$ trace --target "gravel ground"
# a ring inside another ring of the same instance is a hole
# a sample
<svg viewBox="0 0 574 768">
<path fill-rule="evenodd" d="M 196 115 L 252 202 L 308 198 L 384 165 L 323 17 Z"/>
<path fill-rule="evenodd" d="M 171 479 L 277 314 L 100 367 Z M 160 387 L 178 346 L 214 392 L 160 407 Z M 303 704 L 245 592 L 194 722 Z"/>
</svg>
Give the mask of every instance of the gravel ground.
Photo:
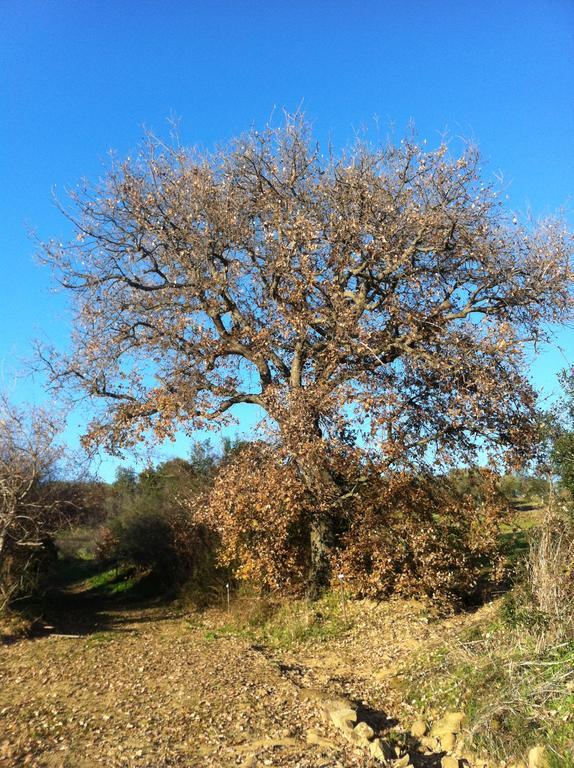
<svg viewBox="0 0 574 768">
<path fill-rule="evenodd" d="M 324 699 L 343 696 L 359 706 L 359 719 L 369 722 L 383 738 L 409 727 L 416 713 L 401 697 L 400 678 L 414 651 L 444 639 L 474 619 L 469 615 L 436 621 L 420 603 L 397 601 L 378 605 L 373 603 L 353 604 L 353 629 L 341 635 L 276 650 L 254 645 L 245 638 L 217 631 L 226 620 L 222 615 L 189 616 L 161 607 L 136 608 L 107 603 L 70 616 L 57 630 L 72 636 L 49 635 L 0 646 L 0 768 L 31 766 L 42 768 L 105 768 L 225 767 L 356 768 L 379 765 L 372 757 L 346 742 L 322 717 Z M 436 759 L 418 758 L 417 765 L 436 765 Z"/>
<path fill-rule="evenodd" d="M 185 619 L 156 610 L 121 612 L 104 616 L 106 629 L 78 637 L 47 636 L 0 647 L 0 767 L 25 765 L 67 768 L 137 766 L 141 767 L 266 765 L 308 768 L 369 765 L 368 759 L 342 743 L 331 748 L 308 745 L 305 739 L 310 728 L 332 738 L 322 721 L 318 703 L 306 695 L 280 664 L 238 637 L 212 637 L 202 628 L 192 628 Z"/>
</svg>

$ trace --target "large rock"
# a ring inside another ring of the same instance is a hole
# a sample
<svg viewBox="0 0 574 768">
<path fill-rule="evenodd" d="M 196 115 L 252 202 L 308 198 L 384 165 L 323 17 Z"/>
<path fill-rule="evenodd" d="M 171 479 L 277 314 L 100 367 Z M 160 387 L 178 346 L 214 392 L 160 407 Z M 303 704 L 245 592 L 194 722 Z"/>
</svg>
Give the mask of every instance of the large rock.
<svg viewBox="0 0 574 768">
<path fill-rule="evenodd" d="M 421 719 L 417 719 L 412 725 L 410 731 L 411 735 L 415 738 L 420 739 L 426 735 L 427 731 L 427 724 Z"/>
<path fill-rule="evenodd" d="M 374 738 L 375 734 L 374 729 L 365 722 L 358 722 L 354 728 L 353 732 L 359 740 L 366 742 L 370 741 Z"/>
<path fill-rule="evenodd" d="M 531 749 L 528 754 L 528 768 L 547 768 L 549 764 L 548 754 L 546 748 L 543 746 L 538 745 Z"/>
<path fill-rule="evenodd" d="M 390 746 L 379 738 L 375 738 L 369 744 L 369 750 L 371 754 L 374 758 L 379 760 L 384 761 L 390 758 L 392 754 L 392 750 Z"/>
<path fill-rule="evenodd" d="M 329 716 L 333 724 L 340 730 L 346 732 L 353 730 L 353 723 L 355 723 L 357 719 L 357 714 L 355 710 L 351 708 L 346 707 L 341 709 L 329 709 Z"/>
<path fill-rule="evenodd" d="M 440 747 L 440 742 L 436 737 L 430 736 L 423 736 L 420 740 L 421 746 L 430 752 L 435 752 L 439 751 Z"/>
<path fill-rule="evenodd" d="M 448 752 L 453 751 L 456 745 L 456 735 L 450 732 L 440 733 L 439 739 L 442 749 Z"/>
<path fill-rule="evenodd" d="M 454 756 L 448 755 L 441 758 L 441 768 L 459 768 L 460 762 L 458 758 Z"/>
<path fill-rule="evenodd" d="M 441 735 L 447 733 L 457 734 L 461 732 L 462 728 L 462 724 L 465 718 L 464 712 L 452 712 L 447 714 L 433 725 L 431 734 L 440 738 Z"/>
</svg>

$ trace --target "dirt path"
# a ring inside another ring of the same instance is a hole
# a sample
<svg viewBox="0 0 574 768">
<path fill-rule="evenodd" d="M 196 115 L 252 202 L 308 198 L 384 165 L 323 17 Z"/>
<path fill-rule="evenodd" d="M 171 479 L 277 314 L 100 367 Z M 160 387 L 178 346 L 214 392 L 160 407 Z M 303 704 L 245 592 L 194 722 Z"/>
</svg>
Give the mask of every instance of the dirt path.
<svg viewBox="0 0 574 768">
<path fill-rule="evenodd" d="M 48 637 L 20 642 L 0 650 L 0 733 L 3 739 L 1 766 L 29 765 L 69 768 L 95 766 L 164 766 L 237 765 L 237 756 L 250 754 L 245 744 L 260 739 L 294 739 L 274 748 L 290 755 L 296 765 L 300 753 L 303 765 L 315 766 L 321 763 L 306 759 L 306 747 L 297 743 L 311 724 L 313 709 L 298 700 L 297 690 L 265 657 L 237 638 L 206 639 L 204 631 L 190 629 L 182 617 L 167 616 L 158 609 L 106 617 L 112 629 L 79 638 Z"/>
<path fill-rule="evenodd" d="M 423 609 L 412 603 L 364 607 L 351 633 L 324 643 L 307 644 L 284 653 L 274 653 L 253 646 L 241 637 L 220 636 L 190 622 L 188 617 L 162 608 L 99 610 L 88 633 L 77 637 L 46 636 L 0 647 L 0 767 L 27 765 L 51 768 L 89 768 L 93 766 L 155 768 L 171 766 L 291 766 L 295 768 L 335 768 L 376 765 L 370 756 L 346 743 L 323 722 L 319 699 L 332 695 L 349 696 L 362 707 L 363 717 L 383 733 L 394 724 L 393 716 L 405 709 L 397 696 L 394 681 L 406 659 L 421 643 L 429 643 L 441 628 L 429 623 Z M 308 743 L 310 729 L 314 731 L 313 744 Z"/>
</svg>

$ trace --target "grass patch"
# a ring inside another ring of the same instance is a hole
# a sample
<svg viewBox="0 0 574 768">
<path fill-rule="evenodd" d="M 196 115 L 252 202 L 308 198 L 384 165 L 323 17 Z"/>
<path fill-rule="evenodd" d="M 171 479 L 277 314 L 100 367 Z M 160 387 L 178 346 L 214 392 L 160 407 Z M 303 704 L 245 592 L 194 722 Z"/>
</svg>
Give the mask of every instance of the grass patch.
<svg viewBox="0 0 574 768">
<path fill-rule="evenodd" d="M 60 558 L 58 562 L 57 569 L 54 579 L 54 585 L 56 588 L 63 589 L 85 581 L 93 577 L 100 572 L 102 567 L 100 563 L 94 559 L 75 556 Z"/>
<path fill-rule="evenodd" d="M 544 506 L 536 500 L 531 502 L 517 501 L 513 504 L 514 509 L 511 520 L 501 525 L 500 540 L 502 550 L 506 557 L 509 566 L 515 568 L 523 561 L 528 552 L 532 533 L 541 523 L 544 515 Z"/>
<path fill-rule="evenodd" d="M 214 629 L 206 630 L 204 633 L 204 638 L 209 641 L 214 641 L 222 638 L 237 637 L 244 637 L 251 640 L 253 637 L 252 633 L 247 628 L 242 628 L 234 624 L 230 624 Z"/>
<path fill-rule="evenodd" d="M 285 649 L 300 643 L 323 642 L 346 633 L 353 625 L 353 603 L 347 604 L 344 616 L 339 594 L 328 593 L 318 601 L 311 603 L 304 600 L 281 602 L 244 595 L 240 595 L 232 601 L 229 613 L 224 615 L 224 620 L 221 625 L 205 631 L 205 639 L 214 640 L 226 637 L 243 637 L 252 642 L 278 649 Z M 189 627 L 196 629 L 195 624 L 191 623 Z"/>
<path fill-rule="evenodd" d="M 113 632 L 109 631 L 104 631 L 95 633 L 88 637 L 86 642 L 91 645 L 97 645 L 104 644 L 112 642 L 117 638 Z"/>
<path fill-rule="evenodd" d="M 508 626 L 503 602 L 497 618 L 460 633 L 458 637 L 413 660 L 404 677 L 405 695 L 421 714 L 428 716 L 443 710 L 464 710 L 468 718 L 467 739 L 474 750 L 500 760 L 524 759 L 532 746 L 543 743 L 548 749 L 551 768 L 574 768 L 574 642 L 564 642 L 552 647 L 541 648 L 540 634 L 524 626 Z"/>
<path fill-rule="evenodd" d="M 55 585 L 60 589 L 79 588 L 83 592 L 104 597 L 112 597 L 137 592 L 140 584 L 147 574 L 139 571 L 133 565 L 125 564 L 119 564 L 112 567 L 103 567 L 101 563 L 93 559 L 85 559 L 76 557 L 60 560 Z"/>
<path fill-rule="evenodd" d="M 137 579 L 136 571 L 134 567 L 120 565 L 97 573 L 86 580 L 86 585 L 88 589 L 96 591 L 102 594 L 112 595 L 124 593 L 130 590 L 135 586 Z"/>
<path fill-rule="evenodd" d="M 328 593 L 318 601 L 311 604 L 305 601 L 299 601 L 283 605 L 271 616 L 267 619 L 259 629 L 260 639 L 267 645 L 278 648 L 285 648 L 299 643 L 314 642 L 324 642 L 344 634 L 352 627 L 353 623 L 350 613 L 349 604 L 346 608 L 347 613 L 344 617 L 339 596 L 334 593 Z"/>
</svg>

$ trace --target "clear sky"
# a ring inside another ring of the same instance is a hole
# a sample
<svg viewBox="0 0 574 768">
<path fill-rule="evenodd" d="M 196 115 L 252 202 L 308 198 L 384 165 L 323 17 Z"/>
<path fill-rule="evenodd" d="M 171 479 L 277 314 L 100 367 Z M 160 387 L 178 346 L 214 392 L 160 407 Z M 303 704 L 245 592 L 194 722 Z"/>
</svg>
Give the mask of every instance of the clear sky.
<svg viewBox="0 0 574 768">
<path fill-rule="evenodd" d="M 391 125 L 399 137 L 411 118 L 430 144 L 443 130 L 477 141 L 486 161 L 486 177 L 502 171 L 511 208 L 543 215 L 562 207 L 574 227 L 574 0 L 329 0 L 253 1 L 241 0 L 0 0 L 0 385 L 17 400 L 42 400 L 41 383 L 17 378 L 21 360 L 30 354 L 32 338 L 42 336 L 64 346 L 69 328 L 64 297 L 52 291 L 49 273 L 35 264 L 29 228 L 43 237 L 66 237 L 67 226 L 50 199 L 53 187 L 62 195 L 83 176 L 93 179 L 104 172 L 110 148 L 124 156 L 139 143 L 144 127 L 166 134 L 168 117 L 179 117 L 182 142 L 210 147 L 250 127 L 264 125 L 275 111 L 303 108 L 321 140 L 331 139 L 336 147 L 348 143 L 358 129 L 379 127 L 384 136 Z M 556 336 L 564 352 L 547 349 L 532 370 L 536 385 L 552 392 L 557 370 L 574 361 L 574 338 L 564 329 Z M 83 426 L 79 417 L 72 420 L 67 434 L 72 441 Z M 103 476 L 110 477 L 113 462 L 102 465 Z"/>
</svg>

